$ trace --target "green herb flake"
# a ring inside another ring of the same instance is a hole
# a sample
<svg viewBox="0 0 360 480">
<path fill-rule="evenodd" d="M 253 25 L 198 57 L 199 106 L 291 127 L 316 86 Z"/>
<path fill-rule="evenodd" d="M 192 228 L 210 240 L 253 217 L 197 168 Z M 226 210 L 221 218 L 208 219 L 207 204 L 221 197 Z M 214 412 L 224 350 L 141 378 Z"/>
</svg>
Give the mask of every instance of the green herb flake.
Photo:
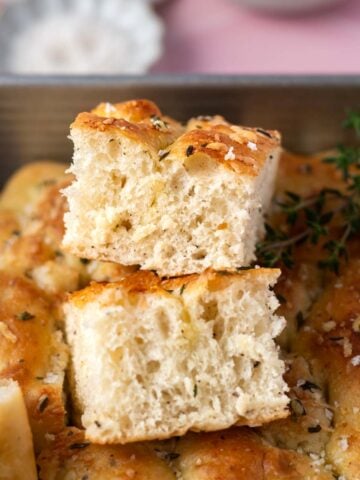
<svg viewBox="0 0 360 480">
<path fill-rule="evenodd" d="M 294 192 L 285 192 L 284 198 L 276 202 L 277 206 L 284 215 L 285 222 L 280 228 L 267 224 L 265 240 L 257 244 L 256 252 L 259 263 L 264 266 L 271 267 L 281 264 L 290 269 L 294 266 L 294 248 L 305 243 L 316 246 L 322 240 L 324 240 L 322 247 L 324 255 L 317 265 L 338 275 L 342 263 L 348 261 L 347 245 L 349 240 L 360 233 L 360 145 L 354 146 L 340 145 L 335 155 L 324 159 L 323 162 L 331 165 L 342 175 L 343 187 L 339 189 L 324 188 L 319 192 L 308 197 L 304 197 Z M 356 132 L 358 140 L 360 139 L 360 112 L 351 112 L 343 125 Z"/>
<path fill-rule="evenodd" d="M 175 452 L 166 452 L 164 456 L 164 458 L 168 461 L 172 461 L 180 457 L 180 454 Z"/>
<path fill-rule="evenodd" d="M 40 400 L 38 405 L 38 409 L 40 413 L 43 413 L 44 411 L 47 407 L 49 403 L 49 397 L 45 395 L 45 396 L 40 397 Z"/>
<path fill-rule="evenodd" d="M 31 320 L 35 318 L 35 315 L 34 315 L 27 311 L 22 311 L 17 317 L 18 319 L 23 321 L 27 321 Z"/>
<path fill-rule="evenodd" d="M 296 315 L 295 319 L 296 319 L 297 326 L 297 330 L 299 330 L 305 323 L 305 321 L 304 316 L 302 311 L 299 311 Z"/>
<path fill-rule="evenodd" d="M 75 443 L 71 444 L 69 448 L 72 450 L 81 449 L 88 447 L 90 444 L 90 442 L 82 442 L 80 443 Z"/>
<path fill-rule="evenodd" d="M 308 432 L 311 433 L 317 433 L 321 431 L 322 429 L 322 428 L 319 424 L 315 426 L 312 426 L 308 427 Z"/>
<path fill-rule="evenodd" d="M 194 153 L 195 149 L 193 145 L 189 145 L 186 150 L 186 156 L 189 157 Z"/>
</svg>

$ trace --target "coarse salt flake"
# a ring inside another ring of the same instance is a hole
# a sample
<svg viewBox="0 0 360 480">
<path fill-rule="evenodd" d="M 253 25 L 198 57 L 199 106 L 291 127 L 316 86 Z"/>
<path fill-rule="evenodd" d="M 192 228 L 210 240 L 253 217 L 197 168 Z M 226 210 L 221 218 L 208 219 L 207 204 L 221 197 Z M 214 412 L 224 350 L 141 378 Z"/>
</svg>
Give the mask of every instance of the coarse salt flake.
<svg viewBox="0 0 360 480">
<path fill-rule="evenodd" d="M 116 109 L 111 103 L 107 102 L 105 105 L 105 112 L 107 116 L 108 114 L 108 116 L 117 111 Z"/>
<path fill-rule="evenodd" d="M 235 147 L 231 146 L 228 151 L 224 157 L 224 160 L 228 161 L 231 160 L 235 160 L 236 157 L 234 152 L 234 148 Z"/>
<path fill-rule="evenodd" d="M 359 366 L 360 364 L 360 355 L 356 355 L 358 356 L 354 356 L 351 360 L 351 364 L 354 366 Z"/>
<path fill-rule="evenodd" d="M 336 327 L 336 322 L 334 321 L 328 321 L 323 324 L 323 329 L 325 332 L 329 332 L 330 331 Z"/>
<path fill-rule="evenodd" d="M 257 151 L 257 147 L 256 143 L 252 142 L 248 142 L 247 145 L 249 149 L 253 151 Z"/>
<path fill-rule="evenodd" d="M 325 410 L 325 414 L 326 418 L 330 421 L 333 419 L 333 413 L 330 409 L 326 408 Z"/>
<path fill-rule="evenodd" d="M 341 437 L 340 437 L 339 441 L 339 445 L 342 450 L 342 451 L 346 451 L 347 450 L 349 445 L 348 444 L 348 438 L 345 436 Z"/>
</svg>

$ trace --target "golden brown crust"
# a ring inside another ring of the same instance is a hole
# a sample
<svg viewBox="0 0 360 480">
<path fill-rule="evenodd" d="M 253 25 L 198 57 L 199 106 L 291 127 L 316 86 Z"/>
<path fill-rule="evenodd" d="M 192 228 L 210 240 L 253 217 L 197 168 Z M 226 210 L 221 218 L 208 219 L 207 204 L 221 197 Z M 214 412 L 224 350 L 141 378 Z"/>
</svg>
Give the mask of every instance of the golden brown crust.
<svg viewBox="0 0 360 480">
<path fill-rule="evenodd" d="M 36 446 L 41 445 L 46 432 L 56 432 L 62 429 L 65 421 L 65 409 L 63 399 L 62 375 L 66 365 L 67 355 L 67 349 L 56 332 L 56 315 L 48 297 L 31 282 L 25 278 L 12 276 L 0 271 L 0 289 L 2 293 L 2 299 L 0 303 L 0 378 L 17 380 L 23 391 Z"/>
<path fill-rule="evenodd" d="M 101 104 L 90 113 L 80 113 L 72 125 L 71 129 L 91 130 L 103 133 L 113 134 L 115 138 L 122 135 L 133 139 L 143 145 L 160 150 L 159 157 L 165 155 L 169 158 L 179 159 L 189 163 L 192 159 L 201 155 L 220 163 L 226 167 L 242 175 L 257 176 L 264 164 L 270 152 L 280 147 L 281 141 L 280 134 L 276 131 L 269 131 L 248 128 L 232 125 L 219 116 L 213 117 L 209 120 L 193 119 L 189 121 L 186 132 L 182 134 L 183 130 L 177 122 L 162 115 L 159 109 L 154 103 L 144 100 L 114 104 Z"/>
<path fill-rule="evenodd" d="M 133 444 L 125 446 L 100 446 L 87 442 L 82 431 L 74 428 L 68 428 L 58 435 L 43 451 L 38 459 L 40 480 L 67 480 L 71 474 L 76 479 L 91 478 L 105 480 L 121 479 L 156 480 L 175 480 L 175 476 L 163 460 L 157 457 L 147 444 Z"/>
<path fill-rule="evenodd" d="M 100 132 L 105 132 L 114 136 L 114 140 L 119 137 L 124 136 L 134 140 L 148 148 L 158 150 L 165 148 L 181 134 L 183 129 L 179 123 L 172 119 L 162 115 L 158 107 L 152 102 L 145 100 L 137 100 L 133 101 L 115 104 L 101 104 L 90 113 L 85 112 L 78 115 L 75 121 L 71 126 L 71 130 L 94 130 Z"/>
<path fill-rule="evenodd" d="M 266 135 L 259 133 L 259 129 L 252 129 L 229 124 L 220 117 L 215 117 L 212 121 L 198 123 L 190 121 L 190 126 L 194 129 L 189 130 L 176 141 L 170 148 L 170 154 L 169 158 L 184 158 L 189 157 L 193 158 L 196 155 L 204 155 L 232 170 L 239 174 L 257 176 L 260 170 L 264 165 L 269 153 L 277 148 L 280 148 L 281 140 L 280 134 L 275 131 L 266 131 Z M 188 155 L 191 148 L 191 155 Z"/>
<path fill-rule="evenodd" d="M 274 448 L 263 442 L 251 429 L 234 429 L 208 434 L 189 434 L 176 445 L 176 451 L 179 455 L 175 462 L 183 480 L 238 480 L 244 478 L 255 480 L 294 480 L 315 479 L 319 480 L 332 479 L 332 475 L 328 474 L 322 469 L 317 470 L 305 456 L 289 451 Z"/>
<path fill-rule="evenodd" d="M 110 283 L 94 283 L 82 290 L 74 292 L 68 296 L 69 301 L 73 303 L 80 308 L 98 297 L 102 293 L 106 291 L 111 291 L 115 288 L 122 289 L 129 293 L 144 292 L 172 293 L 185 287 L 186 288 L 197 288 L 204 283 L 211 290 L 220 290 L 228 286 L 230 282 L 235 279 L 240 278 L 250 282 L 263 278 L 266 283 L 273 284 L 280 274 L 280 270 L 276 269 L 267 269 L 260 268 L 256 269 L 243 270 L 236 273 L 216 272 L 209 269 L 200 275 L 196 274 L 170 279 L 161 279 L 155 273 L 147 271 L 140 271 L 130 274 L 118 282 Z"/>
<path fill-rule="evenodd" d="M 0 210 L 7 210 L 24 215 L 42 194 L 44 189 L 48 186 L 56 182 L 65 176 L 66 165 L 58 163 L 45 161 L 33 163 L 26 165 L 20 169 L 10 178 L 0 196 Z"/>
<path fill-rule="evenodd" d="M 317 246 L 302 245 L 295 250 L 295 268 L 291 270 L 284 269 L 282 276 L 276 289 L 283 299 L 280 311 L 288 321 L 287 338 L 283 338 L 283 345 L 299 358 L 303 357 L 308 367 L 308 374 L 297 368 L 292 373 L 292 398 L 299 399 L 306 412 L 299 417 L 277 422 L 262 429 L 262 433 L 276 444 L 294 448 L 294 443 L 310 452 L 320 452 L 334 468 L 337 475 L 356 480 L 359 471 L 360 445 L 360 407 L 358 386 L 360 381 L 359 373 L 360 349 L 357 319 L 360 315 L 360 244 L 358 236 L 350 242 L 348 247 L 350 262 L 342 262 L 339 276 L 320 270 L 317 263 L 325 255 L 321 244 Z M 285 190 L 291 190 L 305 196 L 314 194 L 324 187 L 343 189 L 339 174 L 332 166 L 321 161 L 330 154 L 325 153 L 312 157 L 286 155 L 282 158 L 278 183 L 278 196 Z M 301 406 L 297 403 L 296 410 L 301 414 Z"/>
<path fill-rule="evenodd" d="M 111 118 L 124 119 L 130 122 L 137 123 L 148 120 L 150 118 L 159 117 L 163 116 L 158 106 L 154 102 L 144 99 L 140 99 L 138 100 L 133 100 L 115 104 L 107 103 L 100 103 L 91 113 L 104 118 Z"/>
</svg>

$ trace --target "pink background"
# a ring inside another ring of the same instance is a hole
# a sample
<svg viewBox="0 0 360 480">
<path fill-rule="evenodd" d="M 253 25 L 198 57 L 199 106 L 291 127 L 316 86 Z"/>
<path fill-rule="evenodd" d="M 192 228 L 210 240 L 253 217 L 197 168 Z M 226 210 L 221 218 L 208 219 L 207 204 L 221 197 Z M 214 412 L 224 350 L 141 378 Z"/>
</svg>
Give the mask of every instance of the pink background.
<svg viewBox="0 0 360 480">
<path fill-rule="evenodd" d="M 261 14 L 243 7 L 234 0 L 169 0 L 158 8 L 166 23 L 166 50 L 162 59 L 152 71 L 159 72 L 239 73 L 360 73 L 360 0 L 347 0 L 335 7 L 302 16 L 278 16 Z"/>
</svg>

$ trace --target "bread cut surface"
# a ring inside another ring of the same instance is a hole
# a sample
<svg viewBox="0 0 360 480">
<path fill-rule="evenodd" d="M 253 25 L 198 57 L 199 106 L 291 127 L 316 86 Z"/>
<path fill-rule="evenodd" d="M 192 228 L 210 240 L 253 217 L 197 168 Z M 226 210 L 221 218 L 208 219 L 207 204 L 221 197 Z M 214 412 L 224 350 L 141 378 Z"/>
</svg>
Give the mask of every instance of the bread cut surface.
<svg viewBox="0 0 360 480">
<path fill-rule="evenodd" d="M 63 246 L 69 251 L 82 257 L 112 261 L 125 265 L 140 265 L 142 269 L 155 270 L 162 276 L 172 276 L 203 272 L 207 268 L 232 271 L 239 267 L 248 265 L 254 258 L 255 245 L 263 230 L 263 215 L 269 206 L 280 152 L 280 136 L 278 132 L 246 128 L 229 124 L 221 116 L 192 119 L 184 130 L 175 121 L 163 116 L 155 105 L 146 101 L 136 101 L 115 105 L 102 105 L 92 112 L 80 114 L 71 127 L 71 137 L 75 146 L 74 160 L 71 170 L 76 179 L 65 191 L 69 204 L 69 211 L 65 216 L 66 231 Z"/>
<path fill-rule="evenodd" d="M 0 380 L 0 480 L 36 480 L 37 477 L 32 437 L 28 417 L 22 392 L 17 382 L 10 380 Z"/>
<path fill-rule="evenodd" d="M 94 284 L 83 291 L 72 294 L 65 308 L 67 337 L 71 348 L 76 387 L 75 395 L 84 412 L 82 420 L 88 438 L 99 443 L 123 443 L 182 435 L 188 430 L 203 431 L 217 430 L 236 424 L 258 425 L 287 415 L 287 388 L 283 379 L 284 365 L 279 358 L 274 339 L 284 327 L 284 320 L 274 314 L 277 304 L 276 298 L 269 288 L 277 280 L 278 270 L 255 269 L 233 274 L 207 273 L 162 282 L 154 275 L 140 272 L 122 282 L 106 285 Z"/>
</svg>

